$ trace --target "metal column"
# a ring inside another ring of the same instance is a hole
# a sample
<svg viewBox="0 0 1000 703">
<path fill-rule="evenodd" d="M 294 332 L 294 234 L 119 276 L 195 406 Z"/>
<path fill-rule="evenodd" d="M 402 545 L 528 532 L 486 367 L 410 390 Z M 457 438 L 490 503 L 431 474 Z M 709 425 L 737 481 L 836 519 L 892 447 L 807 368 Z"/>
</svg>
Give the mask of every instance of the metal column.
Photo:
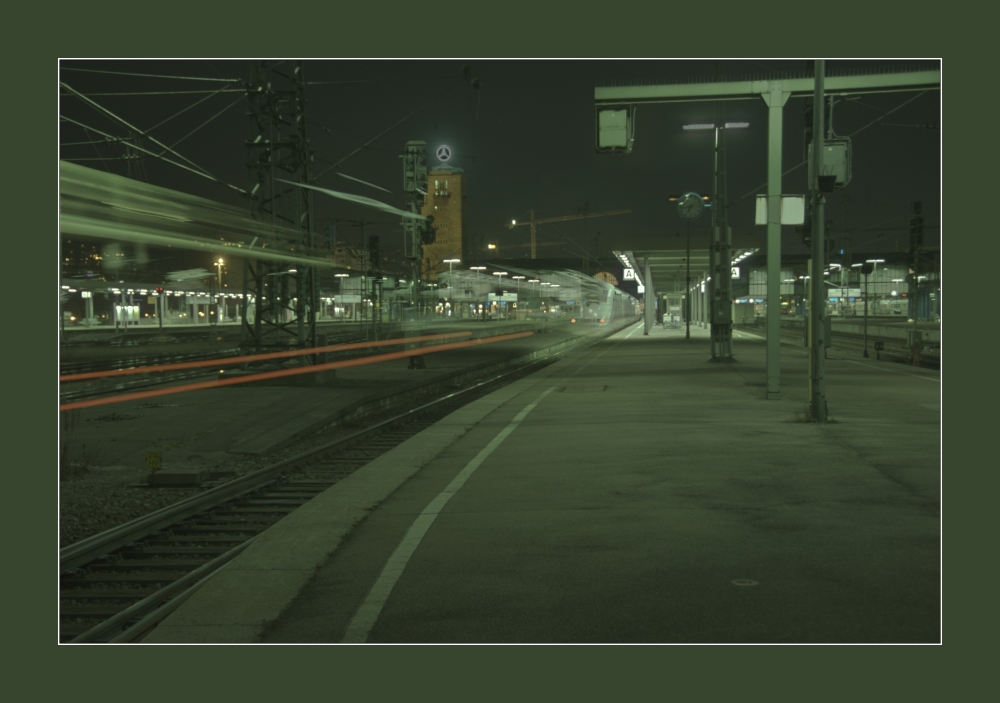
<svg viewBox="0 0 1000 703">
<path fill-rule="evenodd" d="M 731 264 L 731 229 L 728 225 L 725 149 L 725 129 L 721 129 L 722 133 L 721 143 L 719 137 L 720 127 L 716 127 L 715 133 L 713 193 L 711 258 L 712 264 L 712 282 L 710 323 L 711 327 L 711 361 L 732 360 L 732 305 L 730 268 Z M 725 124 L 724 112 L 717 106 L 716 119 L 719 124 Z"/>
<path fill-rule="evenodd" d="M 406 143 L 403 157 L 404 167 L 404 193 L 407 209 L 413 213 L 419 213 L 424 203 L 420 190 L 425 190 L 427 186 L 428 169 L 426 157 L 426 141 L 414 140 Z M 419 282 L 421 277 L 422 239 L 422 225 L 414 218 L 403 218 L 404 246 L 404 257 L 411 262 L 410 305 L 414 315 L 418 314 L 415 308 L 419 302 Z"/>
<path fill-rule="evenodd" d="M 819 175 L 823 173 L 822 164 L 824 137 L 824 80 L 825 62 L 818 59 L 815 63 L 815 86 L 814 105 L 819 107 L 813 110 L 813 121 L 812 164 L 809 175 L 809 187 L 812 198 L 812 264 L 809 282 L 811 295 L 809 316 L 810 334 L 809 338 L 810 348 L 810 380 L 809 407 L 812 418 L 820 423 L 827 420 L 827 409 L 825 390 L 826 307 L 827 296 L 824 287 L 824 256 L 825 252 L 824 213 L 825 198 L 819 187 Z"/>
<path fill-rule="evenodd" d="M 644 307 L 644 335 L 648 335 L 653 325 L 655 310 L 655 293 L 651 276 L 651 262 L 647 256 L 644 263 L 645 306 Z"/>
<path fill-rule="evenodd" d="M 278 185 L 279 178 L 309 185 L 313 149 L 307 137 L 305 113 L 306 106 L 305 85 L 302 62 L 297 60 L 288 72 L 273 70 L 266 61 L 251 61 L 251 78 L 246 85 L 251 132 L 247 141 L 249 167 L 254 185 L 251 191 L 250 215 L 257 221 L 284 227 L 292 232 L 284 244 L 297 251 L 311 252 L 314 246 L 312 190 Z M 241 310 L 241 345 L 259 350 L 265 347 L 316 347 L 315 319 L 318 287 L 314 267 L 281 265 L 263 260 L 252 260 L 248 255 L 244 268 L 244 295 Z M 298 363 L 305 365 L 311 362 L 311 356 L 301 356 Z M 254 322 L 249 321 L 249 304 L 254 304 Z"/>
<path fill-rule="evenodd" d="M 766 357 L 767 379 L 766 399 L 776 399 L 780 397 L 780 284 L 781 243 L 780 206 L 782 167 L 782 137 L 783 107 L 789 96 L 788 92 L 782 91 L 782 81 L 771 81 L 769 85 L 769 91 L 761 94 L 768 108 L 768 182 L 767 186 L 768 204 L 767 231 L 767 288 L 766 335 L 767 353 Z"/>
</svg>

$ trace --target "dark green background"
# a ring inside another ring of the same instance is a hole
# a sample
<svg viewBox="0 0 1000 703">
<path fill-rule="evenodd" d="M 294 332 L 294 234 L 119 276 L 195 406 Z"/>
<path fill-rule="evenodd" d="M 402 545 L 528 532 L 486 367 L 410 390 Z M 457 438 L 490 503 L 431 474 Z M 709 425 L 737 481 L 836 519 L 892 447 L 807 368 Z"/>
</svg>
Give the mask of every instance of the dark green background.
<svg viewBox="0 0 1000 703">
<path fill-rule="evenodd" d="M 946 684 L 956 692 L 974 688 L 978 645 L 987 645 L 983 610 L 992 611 L 991 564 L 996 559 L 989 498 L 996 457 L 983 441 L 997 433 L 992 400 L 996 303 L 986 290 L 996 266 L 992 192 L 995 167 L 984 168 L 984 153 L 994 150 L 996 116 L 986 71 L 995 67 L 986 18 L 962 13 L 960 6 L 894 5 L 895 13 L 869 2 L 808 5 L 797 3 L 569 3 L 548 9 L 540 3 L 393 3 L 234 3 L 224 8 L 209 3 L 24 5 L 5 12 L 5 113 L 8 229 L 5 338 L 7 352 L 5 498 L 7 521 L 27 543 L 7 542 L 7 650 L 21 655 L 4 663 L 18 675 L 17 700 L 39 699 L 54 686 L 64 696 L 111 699 L 144 698 L 136 684 L 149 685 L 157 699 L 168 693 L 200 700 L 217 693 L 233 699 L 363 698 L 374 701 L 400 697 L 575 699 L 584 696 L 615 700 L 676 697 L 691 700 L 770 697 L 812 699 L 823 693 L 849 698 L 899 700 L 916 693 L 940 699 Z M 56 647 L 57 635 L 58 299 L 58 58 L 219 58 L 444 57 L 449 58 L 560 57 L 805 58 L 943 58 L 943 210 L 942 261 L 947 261 L 947 361 L 948 389 L 943 527 L 945 539 L 944 648 L 881 648 L 858 651 L 845 648 L 541 647 Z M 34 574 L 15 584 L 14 575 Z"/>
</svg>

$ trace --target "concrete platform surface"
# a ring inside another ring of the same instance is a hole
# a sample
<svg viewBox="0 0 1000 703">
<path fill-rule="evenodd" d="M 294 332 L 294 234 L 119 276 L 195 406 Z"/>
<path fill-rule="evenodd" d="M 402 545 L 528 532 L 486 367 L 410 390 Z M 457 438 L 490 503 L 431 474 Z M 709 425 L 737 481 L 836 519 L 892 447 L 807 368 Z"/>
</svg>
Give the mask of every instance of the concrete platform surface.
<svg viewBox="0 0 1000 703">
<path fill-rule="evenodd" d="M 144 642 L 452 642 L 652 642 L 705 643 L 938 642 L 940 635 L 939 591 L 940 381 L 937 373 L 884 362 L 831 358 L 826 368 L 831 424 L 803 423 L 808 374 L 805 350 L 782 346 L 782 398 L 766 401 L 765 340 L 737 332 L 734 363 L 708 363 L 708 332 L 656 329 L 648 336 L 636 325 L 461 409 L 368 465 L 275 525 L 150 633 Z"/>
</svg>

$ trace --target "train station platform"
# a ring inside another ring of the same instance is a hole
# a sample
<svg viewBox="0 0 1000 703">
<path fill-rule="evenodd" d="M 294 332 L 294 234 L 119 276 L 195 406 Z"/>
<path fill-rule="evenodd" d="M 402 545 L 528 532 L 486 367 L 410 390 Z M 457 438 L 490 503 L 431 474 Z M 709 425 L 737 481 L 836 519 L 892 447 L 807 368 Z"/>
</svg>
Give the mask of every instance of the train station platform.
<svg viewBox="0 0 1000 703">
<path fill-rule="evenodd" d="M 736 333 L 733 363 L 708 363 L 708 330 L 654 328 L 648 337 L 639 323 L 471 403 L 346 478 L 262 534 L 145 638 L 146 643 L 188 642 L 409 643 L 655 643 L 931 643 L 940 639 L 940 374 L 888 362 L 831 358 L 826 366 L 830 424 L 804 422 L 808 373 L 806 350 L 783 345 L 781 399 L 766 401 L 765 341 L 753 335 Z"/>
</svg>

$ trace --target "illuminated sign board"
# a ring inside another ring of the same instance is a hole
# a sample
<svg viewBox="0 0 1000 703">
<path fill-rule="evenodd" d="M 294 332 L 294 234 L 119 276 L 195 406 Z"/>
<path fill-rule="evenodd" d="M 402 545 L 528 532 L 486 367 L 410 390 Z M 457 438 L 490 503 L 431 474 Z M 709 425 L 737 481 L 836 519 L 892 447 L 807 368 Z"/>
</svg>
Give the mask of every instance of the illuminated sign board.
<svg viewBox="0 0 1000 703">
<path fill-rule="evenodd" d="M 452 150 L 450 146 L 446 145 L 441 145 L 436 148 L 435 154 L 438 160 L 442 162 L 446 162 L 450 160 L 452 156 Z"/>
<path fill-rule="evenodd" d="M 635 271 L 631 268 L 624 269 L 623 280 L 636 280 Z"/>
<path fill-rule="evenodd" d="M 805 205 L 805 197 L 801 195 L 780 195 L 780 225 L 800 225 L 804 223 Z M 768 208 L 767 195 L 757 195 L 756 202 L 755 225 L 768 225 Z"/>
<path fill-rule="evenodd" d="M 739 279 L 740 277 L 740 269 L 741 268 L 733 266 L 735 267 L 731 267 L 731 278 L 734 279 Z"/>
</svg>

